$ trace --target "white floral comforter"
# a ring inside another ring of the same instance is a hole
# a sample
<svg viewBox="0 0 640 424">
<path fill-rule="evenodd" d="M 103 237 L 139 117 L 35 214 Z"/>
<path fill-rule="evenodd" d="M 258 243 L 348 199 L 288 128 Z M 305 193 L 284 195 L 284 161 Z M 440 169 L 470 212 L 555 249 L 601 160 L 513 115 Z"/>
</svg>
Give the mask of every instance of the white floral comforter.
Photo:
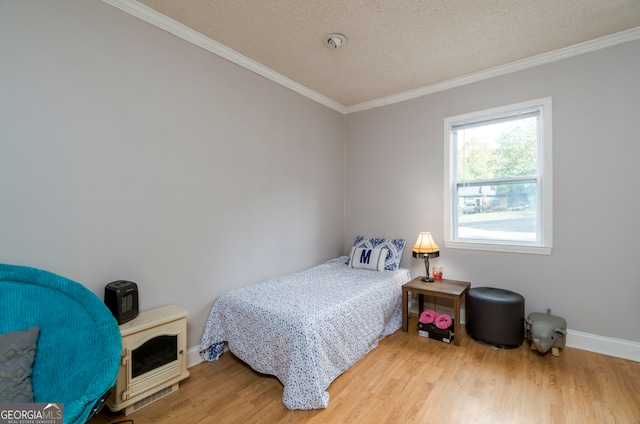
<svg viewBox="0 0 640 424">
<path fill-rule="evenodd" d="M 402 322 L 401 285 L 411 280 L 409 269 L 381 272 L 351 268 L 344 264 L 346 257 L 341 257 L 304 271 L 228 292 L 218 298 L 212 307 L 201 342 L 201 356 L 208 361 L 219 359 L 226 341 L 231 352 L 258 372 L 276 376 L 284 386 L 283 402 L 288 409 L 314 409 L 327 407 L 329 399 L 327 389 L 332 381 L 349 368 L 377 345 L 378 341 L 399 329 Z"/>
</svg>

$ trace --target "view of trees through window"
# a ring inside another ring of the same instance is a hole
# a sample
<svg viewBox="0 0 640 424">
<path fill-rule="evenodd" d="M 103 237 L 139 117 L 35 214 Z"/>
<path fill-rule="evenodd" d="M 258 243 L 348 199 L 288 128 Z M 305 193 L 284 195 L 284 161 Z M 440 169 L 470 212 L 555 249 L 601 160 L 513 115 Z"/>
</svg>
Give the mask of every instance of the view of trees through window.
<svg viewBox="0 0 640 424">
<path fill-rule="evenodd" d="M 462 142 L 458 141 L 458 181 L 502 178 L 516 176 L 537 176 L 537 145 L 538 135 L 536 118 L 528 118 L 514 122 L 507 122 L 467 129 L 462 129 Z"/>
<path fill-rule="evenodd" d="M 464 124 L 456 126 L 452 133 L 456 151 L 456 184 L 458 204 L 457 237 L 464 239 L 475 239 L 535 242 L 537 238 L 537 200 L 539 121 L 537 112 L 534 116 L 526 113 L 524 118 L 518 116 L 488 121 L 470 125 Z"/>
</svg>

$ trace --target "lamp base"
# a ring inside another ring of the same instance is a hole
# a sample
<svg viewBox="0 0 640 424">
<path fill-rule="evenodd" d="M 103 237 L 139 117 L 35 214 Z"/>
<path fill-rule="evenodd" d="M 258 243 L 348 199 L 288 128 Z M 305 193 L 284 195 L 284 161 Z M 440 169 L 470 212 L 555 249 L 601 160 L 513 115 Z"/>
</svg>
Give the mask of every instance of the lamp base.
<svg viewBox="0 0 640 424">
<path fill-rule="evenodd" d="M 421 280 L 422 282 L 426 282 L 433 283 L 434 281 L 434 279 L 427 277 L 422 277 Z"/>
</svg>

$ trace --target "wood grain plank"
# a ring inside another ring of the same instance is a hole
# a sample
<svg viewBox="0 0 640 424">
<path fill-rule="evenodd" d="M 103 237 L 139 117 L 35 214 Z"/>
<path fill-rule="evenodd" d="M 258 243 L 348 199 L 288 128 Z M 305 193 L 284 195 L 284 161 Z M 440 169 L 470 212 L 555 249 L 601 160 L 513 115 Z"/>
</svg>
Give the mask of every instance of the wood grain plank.
<svg viewBox="0 0 640 424">
<path fill-rule="evenodd" d="M 128 416 L 137 424 L 216 423 L 399 423 L 527 423 L 537 422 L 558 423 L 640 423 L 640 363 L 569 348 L 562 349 L 559 358 L 531 350 L 527 341 L 517 349 L 496 349 L 475 342 L 463 334 L 460 347 L 420 337 L 417 333 L 417 316 L 410 316 L 410 332 L 398 331 L 380 342 L 379 346 L 334 381 L 328 390 L 331 396 L 328 409 L 307 411 L 290 411 L 282 403 L 282 386 L 276 377 L 259 374 L 228 352 L 217 361 L 203 363 L 191 368 L 191 376 L 180 384 L 179 390 Z M 125 419 L 124 415 L 104 410 L 88 424 L 104 424 Z"/>
</svg>

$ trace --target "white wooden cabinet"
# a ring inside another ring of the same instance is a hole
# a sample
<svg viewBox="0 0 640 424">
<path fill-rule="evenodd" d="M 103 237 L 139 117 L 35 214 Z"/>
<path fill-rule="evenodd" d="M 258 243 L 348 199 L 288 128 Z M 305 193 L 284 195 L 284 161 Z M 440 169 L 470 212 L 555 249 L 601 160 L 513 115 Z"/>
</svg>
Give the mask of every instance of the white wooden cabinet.
<svg viewBox="0 0 640 424">
<path fill-rule="evenodd" d="M 125 410 L 125 416 L 179 389 L 179 382 L 189 376 L 186 364 L 186 323 L 187 311 L 174 305 L 170 305 L 140 313 L 135 319 L 119 326 L 123 344 L 121 359 L 121 364 L 116 384 L 106 402 L 110 410 L 115 411 Z"/>
</svg>

